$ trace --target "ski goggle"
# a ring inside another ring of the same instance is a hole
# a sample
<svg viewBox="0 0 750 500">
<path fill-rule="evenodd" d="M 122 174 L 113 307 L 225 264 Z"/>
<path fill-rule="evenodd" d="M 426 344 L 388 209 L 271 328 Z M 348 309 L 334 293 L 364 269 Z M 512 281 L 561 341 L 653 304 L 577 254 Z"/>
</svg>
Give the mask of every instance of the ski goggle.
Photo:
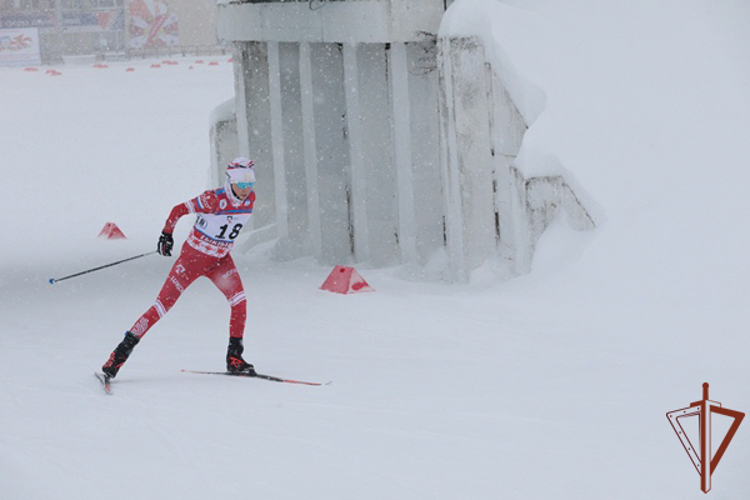
<svg viewBox="0 0 750 500">
<path fill-rule="evenodd" d="M 239 189 L 245 189 L 252 188 L 254 183 L 252 182 L 237 182 L 236 184 Z"/>
</svg>

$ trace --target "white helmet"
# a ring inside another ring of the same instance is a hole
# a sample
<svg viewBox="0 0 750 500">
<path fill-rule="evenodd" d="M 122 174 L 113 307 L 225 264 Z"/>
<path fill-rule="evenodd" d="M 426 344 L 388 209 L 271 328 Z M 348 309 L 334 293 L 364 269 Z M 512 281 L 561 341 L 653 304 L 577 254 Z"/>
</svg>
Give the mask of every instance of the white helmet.
<svg viewBox="0 0 750 500">
<path fill-rule="evenodd" d="M 255 176 L 253 168 L 255 162 L 245 157 L 236 158 L 228 164 L 226 171 L 229 183 L 255 183 Z"/>
</svg>

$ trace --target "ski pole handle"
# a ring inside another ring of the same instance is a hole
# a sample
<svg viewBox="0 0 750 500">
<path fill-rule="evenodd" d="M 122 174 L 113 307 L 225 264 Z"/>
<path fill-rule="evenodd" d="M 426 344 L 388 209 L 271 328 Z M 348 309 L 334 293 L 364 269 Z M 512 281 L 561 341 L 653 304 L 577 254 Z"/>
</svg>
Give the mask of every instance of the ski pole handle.
<svg viewBox="0 0 750 500">
<path fill-rule="evenodd" d="M 151 252 L 145 253 L 108 264 L 94 268 L 74 274 L 60 278 L 50 278 L 48 283 L 52 284 L 75 277 L 90 273 L 99 270 L 114 266 L 122 263 L 136 259 L 153 254 L 157 253 L 157 251 L 153 251 Z"/>
</svg>

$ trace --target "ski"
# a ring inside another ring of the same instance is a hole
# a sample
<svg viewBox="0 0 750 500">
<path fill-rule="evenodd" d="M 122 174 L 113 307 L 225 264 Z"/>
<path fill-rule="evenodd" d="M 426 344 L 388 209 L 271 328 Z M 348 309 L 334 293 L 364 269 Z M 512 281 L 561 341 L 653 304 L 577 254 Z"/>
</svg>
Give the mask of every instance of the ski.
<svg viewBox="0 0 750 500">
<path fill-rule="evenodd" d="M 111 381 L 110 377 L 98 372 L 94 372 L 94 374 L 101 383 L 106 394 L 109 395 L 113 395 L 111 387 Z"/>
<path fill-rule="evenodd" d="M 220 375 L 236 377 L 255 378 L 276 382 L 293 384 L 297 384 L 315 386 L 329 385 L 333 382 L 322 383 L 303 381 L 283 378 L 262 374 L 257 374 L 253 375 L 249 374 L 235 374 L 227 372 L 211 371 L 184 370 L 183 368 L 182 373 L 200 374 L 211 375 Z"/>
</svg>

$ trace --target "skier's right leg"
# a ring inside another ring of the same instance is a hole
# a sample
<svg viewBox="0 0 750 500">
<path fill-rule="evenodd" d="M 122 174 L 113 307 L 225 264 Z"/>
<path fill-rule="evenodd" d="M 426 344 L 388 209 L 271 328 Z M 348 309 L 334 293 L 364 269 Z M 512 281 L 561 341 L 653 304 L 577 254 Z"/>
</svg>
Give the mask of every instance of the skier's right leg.
<svg viewBox="0 0 750 500">
<path fill-rule="evenodd" d="M 185 244 L 179 257 L 173 266 L 155 302 L 135 323 L 125 334 L 125 338 L 112 353 L 102 368 L 103 373 L 110 378 L 114 378 L 121 367 L 129 357 L 133 349 L 150 328 L 170 310 L 185 289 L 196 279 L 205 272 L 205 256 Z"/>
<path fill-rule="evenodd" d="M 123 340 L 115 349 L 111 354 L 110 357 L 102 367 L 102 371 L 108 378 L 114 378 L 121 367 L 128 358 L 140 339 L 129 331 L 127 331 Z"/>
<path fill-rule="evenodd" d="M 253 365 L 245 361 L 242 357 L 244 351 L 243 340 L 246 318 L 246 300 L 243 285 L 237 268 L 233 261 L 231 255 L 227 255 L 220 260 L 219 265 L 205 275 L 215 284 L 228 300 L 231 309 L 230 320 L 229 342 L 226 359 L 227 371 L 232 374 L 248 374 L 252 375 L 256 373 Z"/>
</svg>

